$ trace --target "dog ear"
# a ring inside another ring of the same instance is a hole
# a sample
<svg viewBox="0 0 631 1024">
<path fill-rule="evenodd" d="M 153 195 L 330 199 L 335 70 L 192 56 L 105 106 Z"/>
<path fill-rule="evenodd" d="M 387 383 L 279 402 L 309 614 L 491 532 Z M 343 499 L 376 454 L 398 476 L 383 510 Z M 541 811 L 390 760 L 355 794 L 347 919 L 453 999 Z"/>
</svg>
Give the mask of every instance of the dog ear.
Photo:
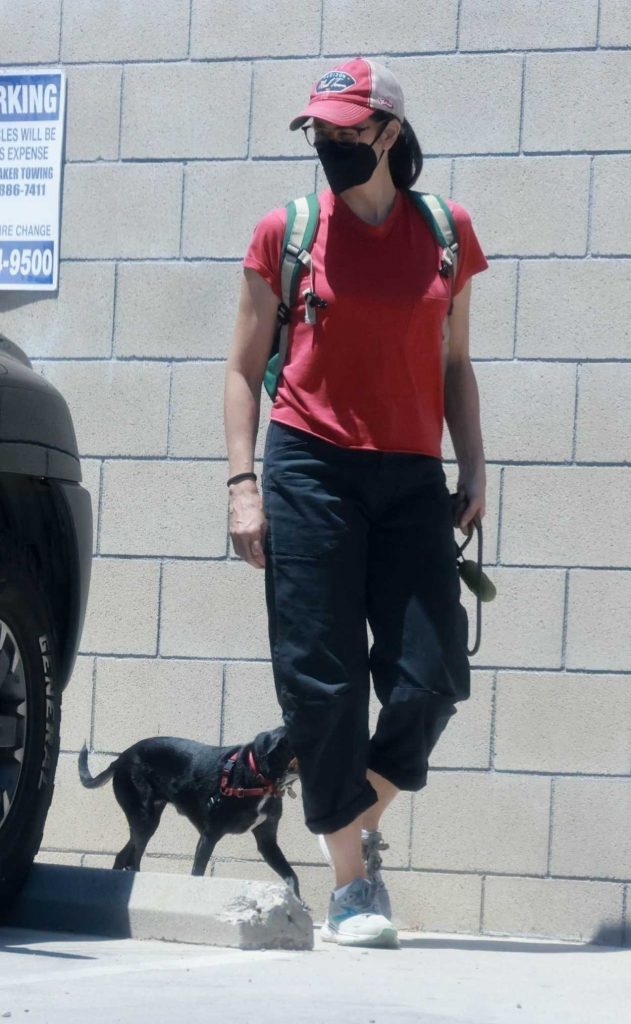
<svg viewBox="0 0 631 1024">
<path fill-rule="evenodd" d="M 277 753 L 285 752 L 289 753 L 289 742 L 287 736 L 286 728 L 282 726 L 273 730 L 260 733 L 256 736 L 253 742 L 253 747 L 256 758 L 258 762 L 267 764 L 268 760 Z"/>
</svg>

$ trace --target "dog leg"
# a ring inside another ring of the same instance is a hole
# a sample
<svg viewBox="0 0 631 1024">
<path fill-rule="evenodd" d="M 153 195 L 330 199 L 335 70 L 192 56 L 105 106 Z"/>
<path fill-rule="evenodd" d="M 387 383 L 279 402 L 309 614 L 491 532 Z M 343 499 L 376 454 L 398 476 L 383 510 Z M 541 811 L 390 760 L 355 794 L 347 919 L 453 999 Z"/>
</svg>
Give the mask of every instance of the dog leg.
<svg viewBox="0 0 631 1024">
<path fill-rule="evenodd" d="M 209 861 L 215 847 L 221 835 L 214 832 L 205 832 L 201 834 L 196 849 L 192 871 L 192 875 L 197 876 L 204 876 Z"/>
<path fill-rule="evenodd" d="M 298 899 L 301 899 L 300 895 L 298 878 L 283 854 L 277 842 L 276 827 L 267 820 L 252 830 L 259 852 L 270 868 L 282 878 Z"/>
<path fill-rule="evenodd" d="M 117 855 L 113 865 L 113 869 L 118 870 L 133 870 L 133 865 L 135 862 L 135 843 L 131 839 Z"/>
</svg>

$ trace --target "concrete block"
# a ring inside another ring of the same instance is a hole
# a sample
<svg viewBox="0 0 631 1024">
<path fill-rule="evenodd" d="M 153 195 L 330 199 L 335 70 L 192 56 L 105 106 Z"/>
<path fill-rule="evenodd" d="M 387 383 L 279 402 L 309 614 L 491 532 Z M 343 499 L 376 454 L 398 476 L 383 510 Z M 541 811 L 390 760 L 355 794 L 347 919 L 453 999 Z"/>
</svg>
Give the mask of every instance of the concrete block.
<svg viewBox="0 0 631 1024">
<path fill-rule="evenodd" d="M 412 866 L 416 868 L 462 871 L 485 871 L 542 874 L 546 872 L 550 807 L 550 780 L 531 776 L 501 775 L 489 773 L 441 772 L 433 774 L 426 789 L 415 795 L 413 806 Z"/>
<path fill-rule="evenodd" d="M 160 653 L 166 656 L 241 658 L 269 658 L 269 646 L 263 572 L 237 559 L 229 561 L 217 561 L 209 564 L 181 561 L 165 563 L 163 577 Z"/>
<path fill-rule="evenodd" d="M 100 549 L 102 554 L 225 557 L 227 536 L 226 477 L 225 467 L 222 463 L 115 460 L 106 462 L 104 468 L 104 491 Z"/>
<path fill-rule="evenodd" d="M 169 440 L 169 454 L 180 457 L 199 457 L 226 458 L 227 454 L 224 426 L 223 396 L 225 384 L 226 365 L 224 361 L 208 363 L 178 363 L 173 366 L 173 379 L 171 397 L 171 420 Z"/>
<path fill-rule="evenodd" d="M 475 159 L 456 159 L 453 193 L 472 215 L 476 231 L 488 256 L 503 255 L 525 256 L 582 255 L 586 252 L 587 236 L 589 171 L 590 158 L 581 156 L 555 157 L 487 157 Z M 554 195 L 554 203 L 542 202 L 542 196 Z"/>
<path fill-rule="evenodd" d="M 23 348 L 32 359 L 40 357 L 105 357 L 110 356 L 114 302 L 114 265 L 103 263 L 60 263 L 59 288 L 57 293 L 14 292 L 10 291 L 0 292 L 0 314 L 3 332 Z"/>
<path fill-rule="evenodd" d="M 59 55 L 59 38 L 61 11 L 61 0 L 23 0 L 18 4 L 10 0 L 0 0 L 0 23 L 2 27 L 2 65 L 12 64 L 27 65 L 31 63 L 57 62 Z"/>
<path fill-rule="evenodd" d="M 553 808 L 553 825 L 550 873 L 571 876 L 586 876 L 592 879 L 602 878 L 629 879 L 631 870 L 631 834 L 628 827 L 631 811 L 631 787 L 629 779 L 579 779 L 564 778 L 555 780 Z"/>
<path fill-rule="evenodd" d="M 80 867 L 82 860 L 82 855 L 79 853 L 74 853 L 63 851 L 49 851 L 41 849 L 35 859 L 35 863 L 42 864 L 59 864 L 71 866 Z"/>
<path fill-rule="evenodd" d="M 269 57 L 290 55 L 305 56 L 318 52 L 320 36 L 320 0 L 307 0 L 301 5 L 299 18 L 290 0 L 280 0 L 273 9 L 263 6 L 254 0 L 242 0 L 236 12 L 233 0 L 215 0 L 211 5 L 205 0 L 193 0 L 191 27 L 191 58 L 240 58 L 262 56 Z"/>
<path fill-rule="evenodd" d="M 97 459 L 81 459 L 82 485 L 89 493 L 91 497 L 93 522 L 93 555 L 97 552 L 99 521 L 99 515 L 101 470 L 102 462 Z"/>
<path fill-rule="evenodd" d="M 236 164 L 228 161 L 211 164 L 199 163 L 187 167 L 184 200 L 183 239 L 183 254 L 187 257 L 242 258 L 256 224 L 270 209 L 286 204 L 291 199 L 314 190 L 314 161 L 309 159 L 304 162 L 243 162 Z"/>
<path fill-rule="evenodd" d="M 565 261 L 527 261 L 521 267 L 518 311 L 516 355 L 520 358 L 538 358 L 583 359 L 628 358 L 631 348 L 631 327 L 617 312 L 626 300 L 631 283 L 631 267 L 627 261 L 590 259 Z"/>
<path fill-rule="evenodd" d="M 470 321 L 470 351 L 473 359 L 510 359 L 513 354 L 515 327 L 515 315 L 517 280 L 517 261 L 508 260 L 490 261 L 488 270 L 473 279 Z"/>
<path fill-rule="evenodd" d="M 568 668 L 620 671 L 631 671 L 631 636 L 628 626 L 628 610 L 631 599 L 631 573 L 624 570 L 599 571 L 595 569 L 572 569 L 570 574 L 567 627 L 567 646 L 566 663 Z"/>
<path fill-rule="evenodd" d="M 67 69 L 67 117 L 66 160 L 116 160 L 119 154 L 119 137 L 122 69 L 114 65 L 98 65 L 94 66 L 72 66 Z"/>
<path fill-rule="evenodd" d="M 300 866 L 299 879 L 301 894 L 313 917 L 314 921 L 322 923 L 326 917 L 332 885 L 332 875 L 330 867 Z M 262 861 L 237 862 L 233 861 L 216 861 L 213 870 L 213 878 L 255 879 L 265 882 L 271 882 L 279 877 Z"/>
<path fill-rule="evenodd" d="M 77 753 L 60 753 L 55 779 L 55 789 L 51 808 L 46 821 L 42 847 L 83 853 L 89 851 L 108 855 L 110 868 L 113 863 L 115 853 L 122 848 L 129 838 L 129 832 L 124 815 L 116 801 L 111 784 L 97 790 L 88 790 L 81 785 L 78 774 Z M 95 775 L 106 768 L 113 760 L 111 755 L 102 756 L 90 754 L 89 765 L 91 774 Z"/>
<path fill-rule="evenodd" d="M 576 456 L 578 460 L 605 462 L 627 462 L 631 451 L 631 406 L 627 398 L 631 392 L 631 365 L 619 362 L 582 365 L 580 370 L 576 433 Z"/>
<path fill-rule="evenodd" d="M 612 150 L 627 149 L 631 125 L 631 79 L 628 73 L 628 53 L 597 50 L 583 53 L 530 54 L 527 58 L 526 70 L 523 142 L 524 151 Z"/>
<path fill-rule="evenodd" d="M 130 362 L 46 362 L 42 367 L 46 379 L 59 388 L 70 407 L 81 455 L 106 456 L 141 456 L 166 455 L 167 446 L 169 378 L 169 368 L 166 364 Z"/>
<path fill-rule="evenodd" d="M 93 746 L 96 751 L 121 751 L 139 740 L 153 736 L 177 736 L 212 745 L 220 745 L 220 735 L 222 687 L 222 664 L 217 662 L 132 658 L 97 658 L 95 694 L 95 724 Z"/>
<path fill-rule="evenodd" d="M 501 469 L 500 465 L 486 464 L 487 485 L 486 494 L 486 513 L 483 519 L 483 561 L 485 565 L 494 564 L 496 560 L 500 496 Z M 458 475 L 458 464 L 454 461 L 444 465 L 447 482 L 450 493 L 455 493 L 457 489 Z M 443 441 L 443 458 L 456 460 L 447 429 Z M 455 535 L 458 544 L 462 544 L 466 536 L 457 528 Z M 471 550 L 475 549 L 475 555 L 469 556 L 477 558 L 477 540 L 472 541 L 473 548 L 467 548 L 467 556 Z M 485 428 L 484 421 L 487 414 L 484 409 L 482 413 L 483 427 L 483 433 Z"/>
<path fill-rule="evenodd" d="M 209 880 L 182 876 L 109 871 L 96 868 L 77 868 L 54 865 L 36 865 L 10 914 L 10 923 L 15 926 L 57 931 L 74 931 L 114 936 L 189 942 L 251 949 L 268 948 L 313 949 L 313 926 L 308 913 L 285 885 L 224 879 Z"/>
<path fill-rule="evenodd" d="M 618 46 L 631 45 L 631 11 L 625 0 L 601 0 L 600 7 L 600 22 L 599 41 L 601 46 Z"/>
<path fill-rule="evenodd" d="M 609 883 L 555 879 L 524 879 L 491 875 L 485 879 L 483 934 L 553 938 L 620 946 L 621 940 L 622 886 Z"/>
<path fill-rule="evenodd" d="M 519 147 L 519 126 L 521 99 L 522 58 L 518 55 L 471 56 L 454 54 L 447 56 L 410 57 L 390 60 L 389 65 L 400 81 L 406 98 L 406 117 L 414 128 L 422 146 L 435 154 L 464 153 L 517 152 Z M 498 95 L 502 95 L 502 102 L 498 104 Z"/>
<path fill-rule="evenodd" d="M 178 363 L 173 366 L 173 380 L 171 394 L 171 418 L 169 438 L 169 455 L 180 457 L 227 458 L 224 424 L 223 399 L 225 382 L 226 365 L 224 361 L 208 363 Z M 272 403 L 262 388 L 259 427 L 255 448 L 255 459 L 262 459 Z"/>
<path fill-rule="evenodd" d="M 175 64 L 142 65 L 126 68 L 122 115 L 121 151 L 123 158 L 214 158 L 245 157 L 247 152 L 251 82 L 251 67 L 244 63 L 194 64 Z"/>
<path fill-rule="evenodd" d="M 549 362 L 484 361 L 475 363 L 475 372 L 483 415 L 483 433 L 485 454 L 488 460 L 503 461 L 535 460 L 551 462 L 571 459 L 573 439 L 576 375 L 575 366 Z M 536 407 L 537 415 L 532 415 Z"/>
<path fill-rule="evenodd" d="M 87 653 L 155 655 L 158 632 L 158 599 L 160 568 L 158 560 L 97 558 L 93 560 L 90 593 L 80 650 Z"/>
<path fill-rule="evenodd" d="M 561 673 L 499 672 L 497 684 L 495 739 L 495 768 L 503 770 L 571 773 L 625 774 L 631 763 L 631 692 L 628 679 L 618 676 Z"/>
<path fill-rule="evenodd" d="M 591 46 L 596 43 L 598 4 L 595 0 L 574 0 L 571 7 L 571 17 L 565 6 L 548 3 L 544 0 L 532 0 L 522 7 L 517 8 L 508 0 L 463 0 L 460 15 L 459 46 L 461 50 L 515 50 L 569 48 Z"/>
<path fill-rule="evenodd" d="M 93 696 L 94 657 L 80 655 L 77 659 L 70 682 L 63 695 L 61 723 L 61 749 L 65 751 L 79 751 L 83 744 L 84 740 L 89 739 L 91 731 Z"/>
<path fill-rule="evenodd" d="M 394 922 L 399 928 L 423 931 L 475 934 L 479 932 L 481 891 L 482 881 L 481 876 L 462 874 L 413 871 L 384 871 L 383 876 L 391 898 Z"/>
<path fill-rule="evenodd" d="M 61 252 L 65 258 L 112 258 L 133 258 L 170 257 L 179 255 L 182 193 L 182 167 L 165 164 L 101 164 L 79 165 L 69 164 L 65 169 Z"/>
<path fill-rule="evenodd" d="M 474 669 L 472 673 L 471 688 L 471 696 L 468 701 L 459 703 L 456 714 L 450 721 L 437 743 L 431 756 L 431 767 L 476 768 L 488 768 L 490 764 L 490 748 L 493 692 L 493 673 Z"/>
<path fill-rule="evenodd" d="M 503 530 L 501 550 L 503 563 L 542 565 L 578 565 L 582 566 L 625 567 L 631 563 L 631 541 L 619 508 L 627 508 L 631 502 L 631 469 L 592 467 L 506 467 L 504 477 Z"/>
<path fill-rule="evenodd" d="M 631 155 L 603 155 L 594 157 L 593 201 L 592 206 L 591 251 L 595 254 L 628 256 L 628 239 L 631 232 Z M 624 276 L 625 266 L 618 263 L 613 265 L 618 275 Z M 615 325 L 617 331 L 621 325 L 616 318 Z M 628 339 L 625 353 L 629 353 Z"/>
<path fill-rule="evenodd" d="M 316 160 L 316 153 L 308 146 L 302 130 L 290 131 L 289 123 L 307 105 L 311 87 L 331 66 L 331 61 L 324 58 L 257 62 L 254 69 L 251 141 L 251 154 L 255 157 L 282 155 Z"/>
<path fill-rule="evenodd" d="M 221 743 L 225 745 L 249 742 L 259 731 L 272 730 L 282 724 L 282 716 L 275 690 L 271 662 L 236 662 L 228 662 L 225 667 L 225 686 Z"/>
<path fill-rule="evenodd" d="M 420 177 L 414 185 L 415 190 L 436 193 L 444 197 L 449 197 L 451 193 L 452 160 L 448 158 L 441 158 L 427 157 L 423 155 L 423 168 Z"/>
<path fill-rule="evenodd" d="M 153 872 L 164 874 L 178 874 L 191 875 L 192 858 L 188 857 L 158 855 L 146 853 L 142 861 L 142 873 Z M 88 868 L 112 868 L 112 856 L 97 854 L 84 854 L 81 866 Z"/>
<path fill-rule="evenodd" d="M 180 263 L 133 263 L 120 263 L 118 270 L 116 319 L 114 344 L 116 354 L 120 356 L 171 358 L 225 358 L 235 321 L 242 270 L 240 264 Z"/>
<path fill-rule="evenodd" d="M 488 666 L 539 668 L 553 669 L 561 666 L 565 575 L 564 570 L 524 568 L 509 568 L 494 565 L 485 570 L 497 587 L 497 596 L 495 600 L 482 606 L 482 638 L 480 651 L 475 657 L 477 664 Z M 463 586 L 463 602 L 469 618 L 469 646 L 473 643 L 475 632 L 475 599 L 467 588 Z"/>
<path fill-rule="evenodd" d="M 146 60 L 154 59 L 163 60 L 186 57 L 188 48 L 189 0 L 139 0 L 132 4 L 119 0 L 114 5 L 108 0 L 91 0 L 89 5 L 82 0 L 64 0 L 62 46 L 62 60 L 72 62 Z"/>
<path fill-rule="evenodd" d="M 436 7 L 431 16 L 425 16 L 416 4 L 408 1 L 394 5 L 385 0 L 372 0 L 369 10 L 363 0 L 324 0 L 323 37 L 323 52 L 330 54 L 339 54 L 341 61 L 348 53 L 369 54 L 450 50 L 456 47 L 457 0 L 450 0 Z"/>
</svg>

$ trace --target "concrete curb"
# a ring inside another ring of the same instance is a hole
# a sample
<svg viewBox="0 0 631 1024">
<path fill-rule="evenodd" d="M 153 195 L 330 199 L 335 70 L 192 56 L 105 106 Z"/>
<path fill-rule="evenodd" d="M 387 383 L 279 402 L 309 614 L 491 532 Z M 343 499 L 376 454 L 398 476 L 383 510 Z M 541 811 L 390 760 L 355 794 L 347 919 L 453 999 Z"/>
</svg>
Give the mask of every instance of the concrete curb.
<svg viewBox="0 0 631 1024">
<path fill-rule="evenodd" d="M 105 869 L 35 864 L 25 885 L 3 923 L 15 927 L 141 939 L 156 939 L 251 949 L 263 948 L 304 950 L 313 948 L 313 925 L 310 915 L 287 887 L 281 884 L 222 878 L 214 879 L 171 874 L 122 872 Z"/>
</svg>

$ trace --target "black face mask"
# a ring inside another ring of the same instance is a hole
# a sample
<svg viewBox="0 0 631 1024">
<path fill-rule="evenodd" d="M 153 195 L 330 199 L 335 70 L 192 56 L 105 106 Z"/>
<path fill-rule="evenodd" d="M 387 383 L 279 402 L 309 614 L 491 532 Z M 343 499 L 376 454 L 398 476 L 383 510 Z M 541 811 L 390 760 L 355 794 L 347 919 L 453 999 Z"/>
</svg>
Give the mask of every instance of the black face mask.
<svg viewBox="0 0 631 1024">
<path fill-rule="evenodd" d="M 373 146 L 385 128 L 385 123 L 376 139 L 370 144 L 360 142 L 354 145 L 346 145 L 331 139 L 316 143 L 315 147 L 332 192 L 336 195 L 352 187 L 366 183 L 372 176 L 383 154 L 377 159 Z"/>
</svg>

